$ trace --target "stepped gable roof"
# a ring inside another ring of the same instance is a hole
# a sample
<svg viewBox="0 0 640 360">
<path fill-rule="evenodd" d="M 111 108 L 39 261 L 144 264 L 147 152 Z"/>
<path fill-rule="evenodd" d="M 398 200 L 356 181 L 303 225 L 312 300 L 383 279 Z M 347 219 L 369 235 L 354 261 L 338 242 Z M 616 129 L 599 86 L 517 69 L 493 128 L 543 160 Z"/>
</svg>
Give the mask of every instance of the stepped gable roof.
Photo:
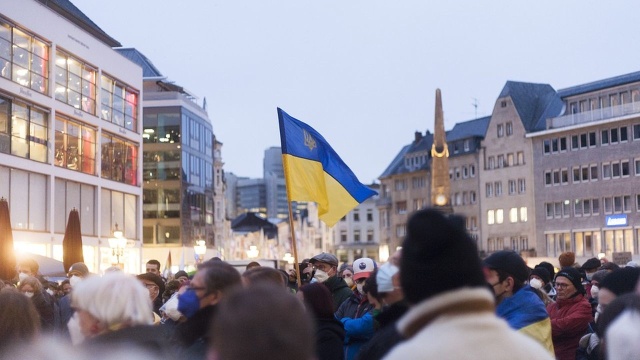
<svg viewBox="0 0 640 360">
<path fill-rule="evenodd" d="M 452 129 L 448 131 L 446 137 L 448 142 L 469 138 L 475 137 L 479 137 L 484 138 L 491 118 L 489 115 L 485 117 L 479 118 L 463 122 L 456 123 Z"/>
<path fill-rule="evenodd" d="M 564 89 L 558 90 L 558 95 L 562 98 L 595 91 L 601 90 L 603 89 L 640 81 L 640 71 L 617 76 L 574 86 Z"/>
<path fill-rule="evenodd" d="M 69 0 L 37 0 L 38 2 L 54 11 L 97 38 L 110 47 L 121 47 L 122 45 L 116 40 L 107 34 Z"/>
<path fill-rule="evenodd" d="M 126 58 L 142 67 L 143 71 L 143 78 L 159 78 L 164 76 L 147 57 L 135 48 L 120 48 L 116 49 L 113 49 Z"/>
<path fill-rule="evenodd" d="M 553 88 L 547 84 L 540 84 L 510 81 L 507 81 L 498 98 L 510 96 L 525 128 L 527 132 L 545 129 L 546 119 L 550 117 L 558 116 L 563 108 L 563 104 L 561 99 Z"/>
</svg>

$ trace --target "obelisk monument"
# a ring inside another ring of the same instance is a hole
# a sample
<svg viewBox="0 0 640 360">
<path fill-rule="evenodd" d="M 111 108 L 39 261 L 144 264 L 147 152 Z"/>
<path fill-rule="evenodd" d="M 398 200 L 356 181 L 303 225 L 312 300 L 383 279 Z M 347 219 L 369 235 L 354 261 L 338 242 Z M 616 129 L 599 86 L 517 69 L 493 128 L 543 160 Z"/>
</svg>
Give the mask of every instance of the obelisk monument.
<svg viewBox="0 0 640 360">
<path fill-rule="evenodd" d="M 440 88 L 436 90 L 435 119 L 433 142 L 431 153 L 431 206 L 447 214 L 453 213 L 450 198 L 450 184 L 448 158 L 449 153 L 446 141 L 446 134 L 444 128 L 444 121 Z"/>
</svg>

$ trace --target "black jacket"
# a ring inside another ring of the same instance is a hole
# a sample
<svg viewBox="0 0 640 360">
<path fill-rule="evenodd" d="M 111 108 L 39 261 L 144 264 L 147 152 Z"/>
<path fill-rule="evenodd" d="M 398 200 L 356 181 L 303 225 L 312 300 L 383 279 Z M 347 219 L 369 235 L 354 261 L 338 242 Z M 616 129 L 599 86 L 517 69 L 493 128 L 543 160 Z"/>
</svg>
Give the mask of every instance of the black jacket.
<svg viewBox="0 0 640 360">
<path fill-rule="evenodd" d="M 344 336 L 345 334 L 342 323 L 332 318 L 328 319 L 316 319 L 316 354 L 318 360 L 342 360 L 344 355 L 343 344 L 344 346 Z"/>
<path fill-rule="evenodd" d="M 382 311 L 375 319 L 380 327 L 375 334 L 360 350 L 356 357 L 356 360 L 376 360 L 381 359 L 397 344 L 404 340 L 395 327 L 396 323 L 408 310 L 408 306 L 405 302 L 401 301 L 390 306 Z"/>
<path fill-rule="evenodd" d="M 351 296 L 353 292 L 346 283 L 343 278 L 336 275 L 329 278 L 323 283 L 330 290 L 332 297 L 334 305 L 334 313 L 339 308 L 341 304 Z"/>
<path fill-rule="evenodd" d="M 207 348 L 210 343 L 209 334 L 209 329 L 215 318 L 217 307 L 215 306 L 208 306 L 200 310 L 185 322 L 177 324 L 174 329 L 174 338 L 177 342 L 179 347 L 182 349 L 180 359 L 206 359 Z"/>
<path fill-rule="evenodd" d="M 100 353 L 104 351 L 127 349 L 131 347 L 139 349 L 148 352 L 154 359 L 163 360 L 176 359 L 178 354 L 167 340 L 169 336 L 166 332 L 167 329 L 162 326 L 154 325 L 140 325 L 132 327 L 124 328 L 116 331 L 108 332 L 86 340 L 82 343 L 82 347 L 90 353 Z"/>
</svg>

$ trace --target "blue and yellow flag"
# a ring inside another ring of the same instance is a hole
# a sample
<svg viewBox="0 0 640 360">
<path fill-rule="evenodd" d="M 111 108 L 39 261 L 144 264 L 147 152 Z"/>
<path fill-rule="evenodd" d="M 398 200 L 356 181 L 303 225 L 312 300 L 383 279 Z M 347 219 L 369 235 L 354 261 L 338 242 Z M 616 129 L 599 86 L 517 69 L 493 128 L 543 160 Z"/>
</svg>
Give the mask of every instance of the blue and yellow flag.
<svg viewBox="0 0 640 360">
<path fill-rule="evenodd" d="M 318 204 L 320 219 L 331 227 L 356 206 L 377 193 L 360 182 L 349 168 L 319 133 L 306 124 L 292 117 L 278 107 L 283 164 L 289 201 L 312 201 Z"/>
</svg>

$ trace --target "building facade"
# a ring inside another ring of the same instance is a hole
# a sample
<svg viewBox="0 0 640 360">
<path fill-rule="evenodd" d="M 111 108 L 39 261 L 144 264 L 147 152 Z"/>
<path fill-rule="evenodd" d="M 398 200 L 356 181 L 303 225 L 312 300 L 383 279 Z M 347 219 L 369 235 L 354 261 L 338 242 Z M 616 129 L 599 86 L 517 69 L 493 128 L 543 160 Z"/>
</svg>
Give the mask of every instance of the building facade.
<svg viewBox="0 0 640 360">
<path fill-rule="evenodd" d="M 15 245 L 18 251 L 62 259 L 62 241 L 69 212 L 74 208 L 79 210 L 85 262 L 91 271 L 98 272 L 112 265 L 119 265 L 127 272 L 139 272 L 141 259 L 140 242 L 142 235 L 141 209 L 142 205 L 142 129 L 140 95 L 142 87 L 142 72 L 140 67 L 119 55 L 113 48 L 121 45 L 99 28 L 69 1 L 17 1 L 2 0 L 0 4 L 0 195 L 9 201 Z M 123 232 L 126 246 L 110 249 L 108 239 L 113 238 L 115 229 Z"/>
</svg>

